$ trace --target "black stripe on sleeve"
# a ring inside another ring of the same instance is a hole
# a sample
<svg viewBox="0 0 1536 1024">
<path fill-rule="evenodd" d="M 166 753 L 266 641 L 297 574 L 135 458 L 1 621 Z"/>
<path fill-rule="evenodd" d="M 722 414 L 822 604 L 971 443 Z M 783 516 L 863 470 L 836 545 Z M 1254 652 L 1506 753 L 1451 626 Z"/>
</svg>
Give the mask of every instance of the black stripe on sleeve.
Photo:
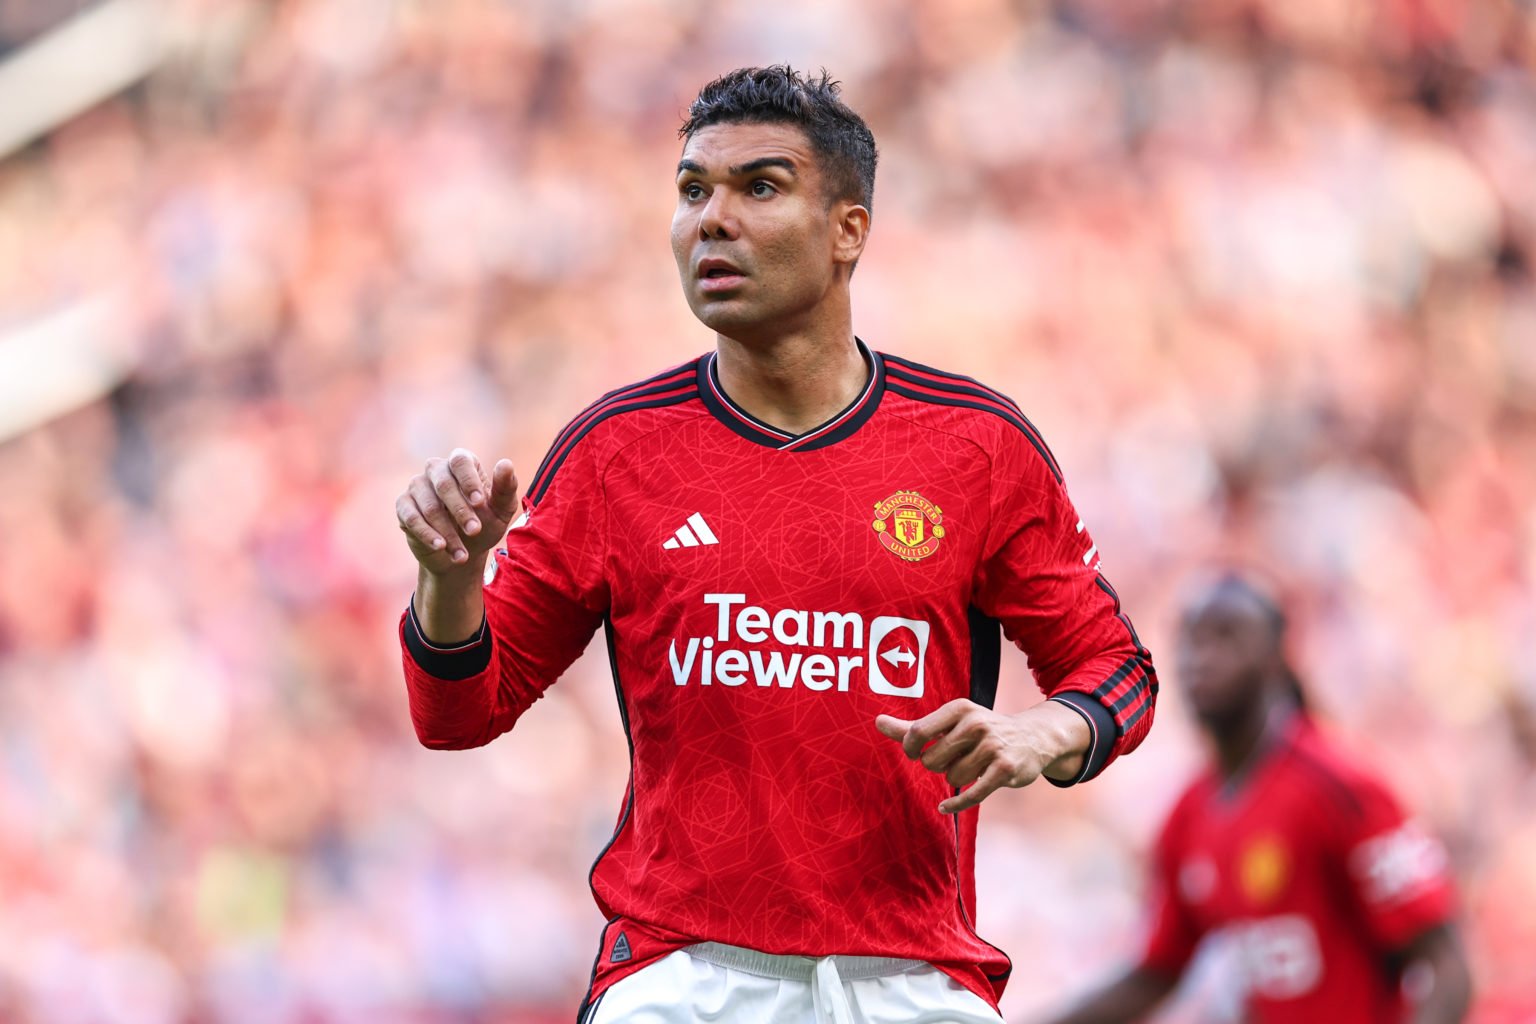
<svg viewBox="0 0 1536 1024">
<path fill-rule="evenodd" d="M 971 377 L 945 371 L 901 357 L 885 355 L 887 362 L 899 368 L 938 377 L 944 380 L 967 385 L 1000 401 L 1022 415 L 1022 410 L 1013 399 Z"/>
<path fill-rule="evenodd" d="M 621 401 L 604 410 L 573 435 L 564 446 L 564 450 L 557 456 L 551 455 L 547 471 L 542 480 L 527 496 L 535 507 L 543 497 L 571 452 L 590 431 L 612 417 L 633 411 L 681 404 L 699 397 L 699 392 L 691 386 L 688 391 L 678 394 L 632 402 Z"/>
<path fill-rule="evenodd" d="M 1109 700 L 1111 694 L 1124 680 L 1136 666 L 1137 660 L 1134 655 L 1127 659 L 1106 679 L 1094 689 L 1093 695 L 1103 700 Z"/>
<path fill-rule="evenodd" d="M 1142 643 L 1130 619 L 1123 611 L 1118 594 L 1101 574 L 1095 577 L 1095 584 L 1113 601 L 1116 616 L 1125 628 L 1135 648 L 1134 659 L 1143 676 L 1143 681 L 1126 696 L 1143 692 L 1147 694 L 1145 703 L 1120 724 L 1123 730 L 1129 730 L 1154 706 L 1160 688 L 1156 669 L 1152 661 L 1150 652 Z M 1133 702 L 1127 699 L 1123 705 L 1127 707 Z M 1122 708 L 1116 707 L 1117 714 Z"/>
<path fill-rule="evenodd" d="M 584 425 L 587 419 L 607 405 L 618 405 L 632 400 L 672 391 L 687 384 L 689 379 L 681 375 L 683 371 L 690 370 L 692 364 L 686 364 L 653 378 L 610 392 L 578 414 L 559 434 L 541 463 L 532 479 L 534 486 L 540 482 L 557 452 L 562 450 L 573 433 Z M 666 380 L 658 385 L 652 382 L 673 376 L 678 380 Z"/>
<path fill-rule="evenodd" d="M 1146 691 L 1145 673 L 1140 670 L 1140 662 L 1136 661 L 1135 666 L 1138 676 L 1127 691 L 1118 698 L 1109 703 L 1109 709 L 1118 716 L 1137 701 Z"/>
<path fill-rule="evenodd" d="M 1141 706 L 1122 721 L 1122 729 L 1128 731 L 1135 725 L 1153 703 L 1150 696 L 1145 671 L 1142 669 L 1143 679 L 1133 689 L 1120 700 L 1115 702 L 1112 711 L 1118 716 L 1123 715 L 1125 711 L 1141 699 Z"/>
<path fill-rule="evenodd" d="M 1107 680 L 1094 689 L 1093 696 L 1105 704 L 1118 723 L 1118 728 L 1122 733 L 1130 730 L 1146 712 L 1152 701 L 1150 691 L 1152 676 L 1149 663 L 1138 654 L 1130 656 Z M 1129 677 L 1132 681 L 1130 687 L 1118 697 L 1111 700 L 1111 694 Z M 1123 713 L 1139 700 L 1144 701 L 1127 719 Z"/>
<path fill-rule="evenodd" d="M 411 657 L 422 670 L 437 679 L 456 681 L 472 677 L 484 671 L 489 665 L 493 646 L 484 614 L 478 630 L 466 640 L 450 645 L 434 644 L 427 640 L 411 603 L 407 611 L 407 619 L 404 630 L 405 645 Z"/>
<path fill-rule="evenodd" d="M 1130 636 L 1139 656 L 1145 659 L 1150 659 L 1150 653 L 1142 643 L 1131 621 L 1123 612 L 1120 598 L 1115 590 L 1101 574 L 1095 577 L 1095 584 L 1113 601 L 1116 615 L 1125 627 Z"/>
<path fill-rule="evenodd" d="M 990 399 L 984 401 L 954 396 L 919 392 L 905 385 L 893 370 L 887 376 L 887 390 L 916 401 L 988 412 L 1005 420 L 1021 431 L 1040 456 L 1058 483 L 1064 482 L 1064 478 L 1049 451 L 1038 437 L 1030 430 L 1021 417 Z M 939 386 L 931 381 L 926 386 Z"/>
<path fill-rule="evenodd" d="M 1028 418 L 1016 402 L 1007 396 L 969 377 L 949 373 L 909 361 L 887 356 L 887 374 L 900 380 L 955 394 L 987 399 L 999 403 L 1014 415 L 1011 421 L 1025 432 L 1060 481 L 1062 476 L 1059 465 L 1040 431 Z M 928 378 L 924 374 L 944 378 L 940 382 Z"/>
</svg>

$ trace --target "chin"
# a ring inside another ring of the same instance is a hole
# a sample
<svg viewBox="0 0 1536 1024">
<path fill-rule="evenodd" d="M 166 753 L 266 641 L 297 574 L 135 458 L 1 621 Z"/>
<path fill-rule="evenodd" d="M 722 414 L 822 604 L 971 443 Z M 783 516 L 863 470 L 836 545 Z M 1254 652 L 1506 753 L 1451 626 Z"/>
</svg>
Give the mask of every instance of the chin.
<svg viewBox="0 0 1536 1024">
<path fill-rule="evenodd" d="M 729 337 L 741 333 L 753 333 L 771 318 L 737 300 L 714 300 L 693 305 L 692 309 L 698 320 L 711 330 Z"/>
</svg>

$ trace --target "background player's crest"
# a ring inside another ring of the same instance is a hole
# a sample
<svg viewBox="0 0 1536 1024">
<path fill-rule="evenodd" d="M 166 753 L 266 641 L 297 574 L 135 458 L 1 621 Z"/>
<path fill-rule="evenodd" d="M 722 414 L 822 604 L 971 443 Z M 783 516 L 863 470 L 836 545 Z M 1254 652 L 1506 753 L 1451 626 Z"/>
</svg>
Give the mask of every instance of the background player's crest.
<svg viewBox="0 0 1536 1024">
<path fill-rule="evenodd" d="M 945 535 L 942 510 L 914 491 L 904 489 L 875 504 L 875 517 L 872 526 L 882 545 L 904 560 L 918 561 L 934 553 Z"/>
<path fill-rule="evenodd" d="M 1270 903 L 1285 886 L 1289 870 L 1287 851 L 1276 837 L 1266 836 L 1256 840 L 1245 849 L 1241 856 L 1238 868 L 1239 880 L 1245 895 L 1256 904 Z"/>
</svg>

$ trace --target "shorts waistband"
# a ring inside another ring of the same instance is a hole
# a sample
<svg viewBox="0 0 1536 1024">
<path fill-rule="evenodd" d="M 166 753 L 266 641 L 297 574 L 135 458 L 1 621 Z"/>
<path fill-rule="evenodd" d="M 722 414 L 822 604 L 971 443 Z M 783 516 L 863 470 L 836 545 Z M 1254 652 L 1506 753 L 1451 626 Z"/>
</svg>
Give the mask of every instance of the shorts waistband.
<svg viewBox="0 0 1536 1024">
<path fill-rule="evenodd" d="M 818 958 L 790 955 L 776 955 L 716 942 L 706 942 L 684 947 L 683 951 L 696 958 L 715 965 L 760 976 L 784 980 L 810 981 L 815 977 Z M 896 958 L 835 955 L 822 959 L 834 962 L 838 974 L 844 981 L 898 975 L 929 965 L 922 961 Z"/>
</svg>

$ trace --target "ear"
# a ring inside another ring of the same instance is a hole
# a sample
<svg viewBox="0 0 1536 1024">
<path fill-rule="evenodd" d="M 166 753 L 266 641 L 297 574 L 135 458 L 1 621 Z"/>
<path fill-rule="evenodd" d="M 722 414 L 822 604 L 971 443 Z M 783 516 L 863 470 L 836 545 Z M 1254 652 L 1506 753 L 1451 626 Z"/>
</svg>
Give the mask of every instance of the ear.
<svg viewBox="0 0 1536 1024">
<path fill-rule="evenodd" d="M 833 230 L 833 262 L 851 268 L 861 255 L 867 241 L 870 227 L 870 211 L 862 205 L 846 200 L 840 200 L 833 205 L 828 214 Z"/>
</svg>

